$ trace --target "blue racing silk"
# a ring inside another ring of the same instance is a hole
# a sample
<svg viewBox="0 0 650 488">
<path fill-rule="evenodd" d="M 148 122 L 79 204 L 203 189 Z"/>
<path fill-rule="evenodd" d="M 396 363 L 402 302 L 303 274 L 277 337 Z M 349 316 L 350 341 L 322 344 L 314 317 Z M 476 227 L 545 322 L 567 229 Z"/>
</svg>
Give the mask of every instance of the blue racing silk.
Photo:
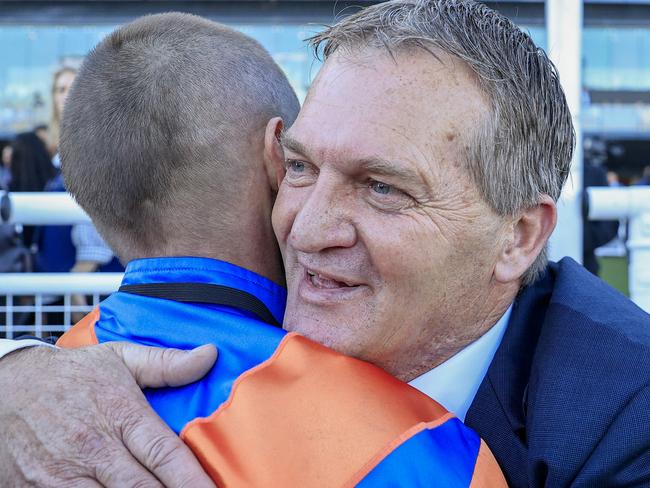
<svg viewBox="0 0 650 488">
<path fill-rule="evenodd" d="M 444 487 L 507 486 L 493 456 L 479 436 L 429 397 L 368 363 L 345 356 L 301 336 L 260 321 L 254 314 L 229 306 L 182 302 L 116 291 L 60 339 L 59 346 L 78 347 L 111 341 L 128 341 L 143 345 L 191 349 L 212 342 L 219 350 L 218 360 L 204 378 L 187 386 L 145 390 L 145 394 L 153 409 L 189 446 L 218 486 L 266 487 L 271 486 L 331 487 L 348 486 L 379 487 L 439 486 Z M 200 283 L 225 286 L 246 292 L 261 301 L 281 324 L 287 294 L 283 288 L 252 272 L 226 262 L 193 257 L 139 259 L 128 264 L 122 285 L 158 283 Z"/>
</svg>

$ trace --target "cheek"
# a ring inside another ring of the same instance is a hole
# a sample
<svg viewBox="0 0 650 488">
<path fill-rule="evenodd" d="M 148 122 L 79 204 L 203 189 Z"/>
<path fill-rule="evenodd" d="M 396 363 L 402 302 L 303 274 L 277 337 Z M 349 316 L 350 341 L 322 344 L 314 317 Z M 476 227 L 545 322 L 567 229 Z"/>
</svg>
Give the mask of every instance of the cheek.
<svg viewBox="0 0 650 488">
<path fill-rule="evenodd" d="M 383 219 L 374 226 L 374 235 L 368 238 L 368 242 L 372 243 L 372 254 L 375 267 L 379 269 L 384 278 L 393 282 L 398 281 L 405 285 L 419 283 L 431 275 L 431 270 L 439 267 L 441 262 L 445 260 L 449 250 L 432 224 L 423 219 L 402 216 L 388 219 Z"/>
<path fill-rule="evenodd" d="M 474 223 L 465 227 L 459 237 L 456 251 L 459 269 L 467 276 L 472 276 L 476 279 L 483 279 L 491 275 L 496 259 L 502 248 L 503 230 L 499 222 L 487 216 L 483 216 L 475 219 Z"/>
<path fill-rule="evenodd" d="M 401 328 L 403 333 L 419 329 L 422 324 L 431 322 L 436 314 L 444 315 L 450 306 L 457 306 L 457 302 L 453 298 L 464 284 L 462 266 L 471 266 L 461 250 L 458 242 L 450 242 L 428 218 L 409 217 L 400 219 L 393 219 L 392 223 L 383 222 L 376 234 L 368 238 L 369 246 L 369 253 L 382 284 L 381 303 L 390 314 L 398 313 L 399 317 L 392 316 L 392 321 L 404 324 Z"/>
<path fill-rule="evenodd" d="M 422 305 L 431 301 L 431 296 L 439 288 L 438 284 L 441 279 L 440 269 L 446 257 L 446 251 L 440 243 L 436 243 L 436 238 L 428 224 L 408 216 L 384 216 L 373 219 L 368 219 L 360 226 L 359 231 L 367 250 L 371 268 L 379 285 L 382 309 L 407 315 L 415 313 Z"/>
<path fill-rule="evenodd" d="M 272 212 L 272 225 L 283 254 L 285 249 L 287 240 L 297 213 L 300 207 L 299 193 L 283 184 L 281 184 Z"/>
</svg>

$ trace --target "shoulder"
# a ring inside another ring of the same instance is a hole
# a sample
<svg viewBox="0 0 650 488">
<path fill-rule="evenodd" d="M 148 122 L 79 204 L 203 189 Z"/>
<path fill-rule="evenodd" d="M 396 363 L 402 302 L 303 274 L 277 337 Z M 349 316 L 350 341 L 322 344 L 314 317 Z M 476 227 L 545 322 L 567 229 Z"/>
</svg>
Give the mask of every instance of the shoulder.
<svg viewBox="0 0 650 488">
<path fill-rule="evenodd" d="M 531 337 L 529 342 L 535 344 L 526 352 L 532 355 L 533 366 L 547 370 L 557 370 L 559 383 L 577 382 L 599 371 L 598 381 L 591 386 L 607 389 L 609 382 L 615 380 L 622 385 L 637 383 L 639 387 L 650 380 L 650 316 L 626 297 L 595 276 L 571 259 L 566 258 L 558 263 L 550 263 L 544 276 L 534 284 L 522 291 L 516 301 L 509 327 Z M 635 370 L 641 373 L 633 377 L 626 377 Z"/>
<path fill-rule="evenodd" d="M 650 486 L 650 437 L 647 432 L 647 427 L 650 423 L 650 385 L 646 385 L 633 395 L 625 405 L 619 410 L 605 433 L 598 441 L 576 477 L 576 483 L 585 486 Z"/>
<path fill-rule="evenodd" d="M 566 465 L 568 458 L 576 461 L 575 467 L 588 465 L 599 452 L 598 465 L 605 471 L 613 466 L 604 460 L 630 456 L 630 443 L 609 441 L 640 435 L 645 428 L 633 419 L 648 415 L 650 383 L 650 316 L 621 294 L 571 260 L 566 259 L 549 267 L 552 284 L 546 297 L 545 313 L 534 353 L 529 380 L 527 422 L 532 456 L 543 458 L 550 464 Z"/>
<path fill-rule="evenodd" d="M 587 271 L 572 260 L 566 258 L 548 269 L 553 276 L 552 285 L 545 306 L 545 313 L 535 351 L 533 364 L 541 371 L 557 371 L 557 384 L 579 383 L 586 384 L 594 391 L 637 390 L 650 382 L 650 316 L 626 297 Z"/>
<path fill-rule="evenodd" d="M 617 337 L 615 344 L 609 344 L 607 348 L 611 356 L 611 347 L 619 343 L 628 346 L 634 345 L 643 349 L 650 350 L 650 315 L 641 309 L 625 296 L 569 258 L 565 258 L 550 268 L 554 275 L 554 283 L 547 310 L 546 324 L 552 332 L 558 333 L 560 327 L 574 333 L 568 338 L 579 346 L 582 341 L 585 327 L 589 327 L 589 335 L 603 340 Z M 591 340 L 588 345 L 593 345 Z"/>
</svg>

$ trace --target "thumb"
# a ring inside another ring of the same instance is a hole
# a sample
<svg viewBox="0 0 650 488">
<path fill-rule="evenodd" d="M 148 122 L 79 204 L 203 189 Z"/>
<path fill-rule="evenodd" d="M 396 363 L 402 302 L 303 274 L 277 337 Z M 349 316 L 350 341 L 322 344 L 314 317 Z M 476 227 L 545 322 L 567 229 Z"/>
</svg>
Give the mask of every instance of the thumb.
<svg viewBox="0 0 650 488">
<path fill-rule="evenodd" d="M 188 351 L 177 349 L 142 346 L 124 342 L 111 342 L 104 344 L 109 348 L 121 359 L 136 381 L 140 388 L 155 388 L 168 386 L 172 387 L 185 385 L 196 381 L 203 377 L 212 367 L 217 357 L 217 349 L 211 344 L 204 345 Z"/>
</svg>

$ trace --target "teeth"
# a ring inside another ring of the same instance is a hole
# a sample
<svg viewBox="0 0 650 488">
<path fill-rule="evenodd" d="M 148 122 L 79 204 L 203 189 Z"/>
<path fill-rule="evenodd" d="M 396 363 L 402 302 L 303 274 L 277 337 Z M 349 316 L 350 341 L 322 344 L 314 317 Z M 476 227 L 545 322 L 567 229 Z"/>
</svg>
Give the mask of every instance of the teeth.
<svg viewBox="0 0 650 488">
<path fill-rule="evenodd" d="M 345 287 L 352 287 L 348 283 L 342 282 L 332 279 L 325 277 L 317 273 L 307 270 L 310 281 L 315 287 L 329 289 Z"/>
</svg>

